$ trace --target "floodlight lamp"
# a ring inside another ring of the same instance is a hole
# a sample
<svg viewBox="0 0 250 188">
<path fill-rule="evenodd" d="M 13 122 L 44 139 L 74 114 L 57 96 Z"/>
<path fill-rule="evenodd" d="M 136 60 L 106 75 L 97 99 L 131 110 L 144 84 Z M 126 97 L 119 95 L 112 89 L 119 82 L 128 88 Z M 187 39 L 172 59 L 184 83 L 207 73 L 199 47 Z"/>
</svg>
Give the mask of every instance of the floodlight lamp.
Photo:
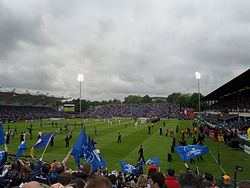
<svg viewBox="0 0 250 188">
<path fill-rule="evenodd" d="M 82 74 L 78 74 L 77 79 L 79 82 L 83 81 L 84 79 L 84 75 Z"/>
<path fill-rule="evenodd" d="M 200 73 L 199 72 L 195 72 L 195 77 L 196 79 L 200 79 L 201 77 Z"/>
</svg>

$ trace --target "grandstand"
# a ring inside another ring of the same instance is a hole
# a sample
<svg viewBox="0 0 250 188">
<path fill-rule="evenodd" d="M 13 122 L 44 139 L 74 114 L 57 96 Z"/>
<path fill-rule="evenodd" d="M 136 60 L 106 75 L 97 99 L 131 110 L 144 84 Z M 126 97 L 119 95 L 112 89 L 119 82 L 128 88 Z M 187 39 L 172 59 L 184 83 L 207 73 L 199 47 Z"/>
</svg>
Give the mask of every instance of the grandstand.
<svg viewBox="0 0 250 188">
<path fill-rule="evenodd" d="M 26 89 L 26 92 L 20 92 L 22 91 L 16 92 L 18 91 L 14 89 L 11 91 L 7 91 L 1 90 L 0 93 L 0 122 L 10 122 L 20 120 L 35 120 L 54 117 L 64 117 L 64 113 L 60 112 L 59 113 L 55 107 L 55 103 L 64 99 L 63 97 L 61 98 L 50 96 L 47 94 L 42 94 L 38 93 L 34 94 L 27 91 Z"/>
<path fill-rule="evenodd" d="M 161 118 L 176 118 L 178 119 L 180 115 L 180 106 L 176 104 L 167 103 L 163 103 L 155 104 L 147 103 L 149 104 L 109 104 L 100 106 L 92 107 L 88 109 L 83 113 L 83 117 L 88 118 L 113 118 L 117 117 L 126 118 L 145 118 L 156 117 L 154 116 Z"/>
<path fill-rule="evenodd" d="M 247 131 L 250 126 L 250 73 L 250 68 L 244 72 L 230 81 L 220 87 L 203 98 L 204 101 L 206 101 L 207 107 L 206 112 L 203 117 L 206 123 L 211 126 L 215 128 L 222 128 L 226 131 L 224 135 L 226 137 L 230 136 L 229 146 L 238 149 L 239 147 L 248 153 L 250 153 L 250 141 L 247 137 Z M 234 142 L 231 142 L 231 137 L 233 138 Z"/>
<path fill-rule="evenodd" d="M 238 76 L 220 87 L 209 94 L 202 99 L 207 102 L 207 107 L 206 111 L 213 112 L 223 112 L 231 114 L 238 114 L 241 116 L 246 116 L 250 117 L 250 69 L 248 69 L 248 70 Z"/>
<path fill-rule="evenodd" d="M 47 94 L 41 94 L 39 93 L 33 94 L 26 90 L 26 92 L 16 92 L 15 88 L 11 91 L 0 91 L 0 105 L 20 106 L 32 106 L 47 107 L 51 107 L 58 101 L 64 100 L 64 98 L 63 97 L 59 98 L 58 97 L 50 96 Z"/>
</svg>

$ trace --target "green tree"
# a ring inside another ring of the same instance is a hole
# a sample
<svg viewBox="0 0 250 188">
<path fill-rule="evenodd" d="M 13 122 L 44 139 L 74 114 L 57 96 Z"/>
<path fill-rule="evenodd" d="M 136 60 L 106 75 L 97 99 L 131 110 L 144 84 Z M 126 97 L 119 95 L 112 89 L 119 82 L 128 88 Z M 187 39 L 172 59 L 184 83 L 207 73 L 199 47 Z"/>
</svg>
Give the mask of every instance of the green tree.
<svg viewBox="0 0 250 188">
<path fill-rule="evenodd" d="M 141 103 L 152 103 L 152 98 L 148 95 L 146 95 L 141 98 Z"/>
<path fill-rule="evenodd" d="M 177 99 L 181 94 L 182 93 L 173 93 L 169 95 L 168 94 L 167 101 L 170 103 L 176 103 Z"/>
<path fill-rule="evenodd" d="M 104 105 L 108 104 L 108 101 L 102 100 L 100 103 L 100 105 Z"/>
<path fill-rule="evenodd" d="M 189 107 L 190 94 L 182 94 L 177 98 L 176 103 L 178 104 L 182 107 Z"/>
<path fill-rule="evenodd" d="M 112 104 L 121 104 L 121 101 L 117 99 L 113 99 Z"/>
<path fill-rule="evenodd" d="M 189 107 L 195 109 L 193 110 L 198 111 L 198 93 L 193 93 L 190 98 L 188 104 L 189 102 Z"/>
<path fill-rule="evenodd" d="M 125 104 L 137 104 L 141 103 L 142 99 L 139 95 L 130 95 L 126 97 L 125 96 L 124 103 Z"/>
<path fill-rule="evenodd" d="M 197 93 L 193 93 L 190 98 L 189 102 L 189 106 L 192 108 L 196 111 L 200 110 L 199 109 L 198 105 L 199 103 L 199 94 Z M 202 111 L 205 107 L 205 103 L 206 102 L 202 101 L 203 96 L 204 97 L 201 93 L 200 98 L 201 109 Z"/>
</svg>

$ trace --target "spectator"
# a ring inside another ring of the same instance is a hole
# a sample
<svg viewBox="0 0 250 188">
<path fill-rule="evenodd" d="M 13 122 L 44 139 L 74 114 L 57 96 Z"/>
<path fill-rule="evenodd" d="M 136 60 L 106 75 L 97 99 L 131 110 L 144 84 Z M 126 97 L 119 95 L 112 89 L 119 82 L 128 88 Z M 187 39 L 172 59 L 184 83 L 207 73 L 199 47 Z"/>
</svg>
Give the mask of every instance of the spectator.
<svg viewBox="0 0 250 188">
<path fill-rule="evenodd" d="M 249 188 L 250 186 L 250 182 L 239 182 L 238 181 L 237 186 L 236 188 Z"/>
<path fill-rule="evenodd" d="M 180 176 L 180 180 L 181 188 L 199 188 L 201 187 L 202 179 L 201 177 L 192 173 L 188 171 L 189 172 L 184 173 Z"/>
<path fill-rule="evenodd" d="M 202 188 L 212 188 L 212 183 L 210 181 L 206 180 L 202 180 Z"/>
<path fill-rule="evenodd" d="M 18 186 L 22 183 L 23 183 L 27 182 L 29 177 L 29 172 L 30 174 L 32 170 L 28 164 L 24 164 L 21 168 L 21 170 L 17 179 L 15 183 L 16 186 Z"/>
<path fill-rule="evenodd" d="M 138 179 L 137 184 L 137 188 L 147 188 L 149 186 L 147 182 L 147 176 L 142 174 L 141 174 Z"/>
<path fill-rule="evenodd" d="M 41 167 L 41 172 L 39 172 L 33 175 L 30 179 L 30 181 L 37 181 L 37 182 L 49 185 L 51 184 L 49 176 L 48 172 L 49 173 L 51 168 L 49 164 L 43 164 L 42 169 Z"/>
<path fill-rule="evenodd" d="M 174 176 L 175 172 L 174 169 L 170 168 L 168 169 L 167 170 L 167 174 L 169 176 L 165 178 L 165 183 L 166 183 L 168 187 L 175 188 L 179 188 L 179 182 Z"/>
<path fill-rule="evenodd" d="M 70 184 L 71 185 L 75 188 L 83 188 L 84 187 L 86 183 L 83 179 L 79 178 L 75 178 L 77 179 L 72 180 Z"/>
<path fill-rule="evenodd" d="M 12 163 L 11 166 L 10 170 L 7 173 L 4 177 L 8 182 L 8 187 L 11 187 L 15 185 L 16 181 L 18 178 L 20 170 L 21 169 L 17 161 L 16 161 Z"/>
<path fill-rule="evenodd" d="M 167 187 L 164 181 L 164 177 L 163 173 L 159 172 L 157 172 L 153 173 L 150 177 L 150 182 L 149 180 L 151 188 L 165 188 Z"/>
<path fill-rule="evenodd" d="M 109 175 L 108 178 L 112 185 L 112 188 L 117 188 L 117 177 L 113 174 L 111 175 Z"/>
<path fill-rule="evenodd" d="M 65 173 L 61 173 L 58 178 L 58 183 L 62 184 L 64 186 L 68 185 L 72 180 L 72 176 L 73 178 L 72 174 L 71 174 L 67 172 L 63 172 Z"/>
<path fill-rule="evenodd" d="M 85 188 L 112 188 L 112 185 L 110 181 L 106 178 L 102 176 L 98 175 L 92 175 L 94 176 L 90 176 L 87 181 L 87 182 L 84 187 Z"/>
<path fill-rule="evenodd" d="M 206 180 L 210 182 L 211 182 L 213 188 L 217 188 L 219 187 L 214 184 L 216 183 L 212 175 L 208 173 L 205 173 L 204 178 Z"/>
<path fill-rule="evenodd" d="M 24 188 L 49 188 L 49 186 L 45 184 L 42 184 L 36 181 L 32 181 L 27 183 L 26 183 L 21 187 Z"/>
</svg>

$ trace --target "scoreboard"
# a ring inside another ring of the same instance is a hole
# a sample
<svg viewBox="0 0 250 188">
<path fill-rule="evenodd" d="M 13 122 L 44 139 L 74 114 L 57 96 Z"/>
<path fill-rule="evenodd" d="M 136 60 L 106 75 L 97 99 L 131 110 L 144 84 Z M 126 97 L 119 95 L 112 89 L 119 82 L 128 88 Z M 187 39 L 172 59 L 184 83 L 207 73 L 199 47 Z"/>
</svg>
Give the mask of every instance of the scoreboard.
<svg viewBox="0 0 250 188">
<path fill-rule="evenodd" d="M 75 112 L 75 105 L 73 104 L 64 104 L 63 107 L 63 111 L 66 112 Z"/>
</svg>

